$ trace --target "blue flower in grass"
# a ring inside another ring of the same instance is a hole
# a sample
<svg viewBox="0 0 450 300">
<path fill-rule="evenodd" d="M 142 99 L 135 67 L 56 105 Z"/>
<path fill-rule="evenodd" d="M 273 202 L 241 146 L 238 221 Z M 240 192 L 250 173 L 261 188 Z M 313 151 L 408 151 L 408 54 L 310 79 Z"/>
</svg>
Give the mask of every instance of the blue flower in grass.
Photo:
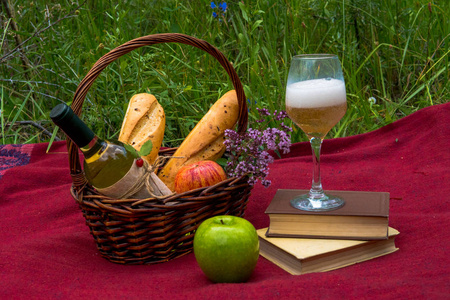
<svg viewBox="0 0 450 300">
<path fill-rule="evenodd" d="M 227 3 L 225 2 L 221 2 L 223 3 L 219 4 L 219 8 L 221 9 L 223 13 L 225 13 L 227 9 Z"/>
<path fill-rule="evenodd" d="M 226 12 L 227 8 L 227 3 L 225 2 L 219 3 L 221 4 L 216 5 L 215 2 L 211 2 L 210 6 L 212 10 L 217 9 L 218 6 L 219 8 L 218 12 L 223 14 L 222 15 Z M 214 10 L 212 14 L 214 18 L 216 18 L 220 15 L 215 11 Z"/>
</svg>

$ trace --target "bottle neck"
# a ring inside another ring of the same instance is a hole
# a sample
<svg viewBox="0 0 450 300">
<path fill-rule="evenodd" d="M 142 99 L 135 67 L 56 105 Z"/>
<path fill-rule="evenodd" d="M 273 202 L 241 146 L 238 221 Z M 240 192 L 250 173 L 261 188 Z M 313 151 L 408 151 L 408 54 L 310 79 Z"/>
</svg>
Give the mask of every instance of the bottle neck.
<svg viewBox="0 0 450 300">
<path fill-rule="evenodd" d="M 97 136 L 93 136 L 95 137 L 85 146 L 80 148 L 84 155 L 84 157 L 87 163 L 97 154 L 99 156 L 105 150 L 107 146 L 107 142 L 98 138 Z"/>
<path fill-rule="evenodd" d="M 92 151 L 91 148 L 96 148 L 95 151 L 98 151 L 99 149 L 97 144 L 101 144 L 105 142 L 98 138 L 94 133 L 73 111 L 70 107 L 63 103 L 60 103 L 51 110 L 50 116 L 53 122 L 62 129 L 69 138 L 86 154 L 86 152 L 90 153 Z"/>
</svg>

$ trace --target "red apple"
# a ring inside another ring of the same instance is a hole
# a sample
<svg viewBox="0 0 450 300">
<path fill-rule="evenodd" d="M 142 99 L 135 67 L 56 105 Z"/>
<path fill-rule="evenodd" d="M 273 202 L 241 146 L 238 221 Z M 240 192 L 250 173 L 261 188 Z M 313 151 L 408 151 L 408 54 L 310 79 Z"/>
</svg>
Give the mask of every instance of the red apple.
<svg viewBox="0 0 450 300">
<path fill-rule="evenodd" d="M 175 177 L 174 183 L 175 187 L 175 192 L 180 193 L 194 189 L 210 186 L 220 182 L 227 178 L 226 174 L 222 167 L 218 163 L 208 160 L 198 162 L 184 166 L 178 171 Z"/>
</svg>

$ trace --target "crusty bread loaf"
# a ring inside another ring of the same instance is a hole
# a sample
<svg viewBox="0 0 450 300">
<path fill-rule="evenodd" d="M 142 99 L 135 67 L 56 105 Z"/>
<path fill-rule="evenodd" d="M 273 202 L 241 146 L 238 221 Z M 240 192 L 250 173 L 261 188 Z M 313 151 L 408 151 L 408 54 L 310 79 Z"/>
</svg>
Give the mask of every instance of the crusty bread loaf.
<svg viewBox="0 0 450 300">
<path fill-rule="evenodd" d="M 151 165 L 156 159 L 163 140 L 165 128 L 165 115 L 163 107 L 159 104 L 157 100 L 153 95 L 146 93 L 141 93 L 133 96 L 130 100 L 125 117 L 124 118 L 119 136 L 119 141 L 126 143 L 132 146 L 137 150 L 140 150 L 142 146 L 146 141 L 151 140 L 153 144 L 152 152 L 143 158 Z"/>
<path fill-rule="evenodd" d="M 216 160 L 221 157 L 225 150 L 224 142 L 224 130 L 233 128 L 238 120 L 239 112 L 239 106 L 236 92 L 232 90 L 223 95 L 210 109 L 188 135 L 173 155 L 175 157 L 170 159 L 158 174 L 159 177 L 173 192 L 174 188 L 174 179 L 178 171 L 182 166 L 203 160 Z"/>
</svg>

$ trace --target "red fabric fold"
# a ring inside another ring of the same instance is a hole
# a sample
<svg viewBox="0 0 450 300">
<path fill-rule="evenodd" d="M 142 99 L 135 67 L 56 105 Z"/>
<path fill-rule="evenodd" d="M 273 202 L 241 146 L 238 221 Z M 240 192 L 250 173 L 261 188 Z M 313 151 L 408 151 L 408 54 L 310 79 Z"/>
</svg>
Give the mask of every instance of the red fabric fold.
<svg viewBox="0 0 450 300">
<path fill-rule="evenodd" d="M 192 253 L 163 264 L 140 266 L 130 266 L 114 264 L 100 257 L 81 212 L 69 192 L 71 183 L 65 142 L 56 142 L 46 154 L 47 144 L 35 144 L 28 164 L 4 169 L 0 182 L 0 276 L 0 295 L 1 299 L 36 298 L 46 299 L 61 298 L 135 299 L 139 298 L 166 299 L 206 298 L 211 299 L 250 298 L 276 298 L 371 299 L 443 299 L 450 295 L 449 249 L 448 230 L 450 223 L 449 202 L 450 198 L 449 177 L 450 103 L 426 108 L 378 130 L 360 135 L 323 141 L 321 166 L 323 187 L 327 190 L 350 190 L 391 192 L 389 225 L 401 231 L 395 244 L 401 249 L 392 254 L 330 272 L 293 276 L 261 257 L 250 280 L 242 284 L 214 284 L 209 282 L 199 268 Z M 253 190 L 245 216 L 257 228 L 269 226 L 269 218 L 263 213 L 278 188 L 310 188 L 312 168 L 311 152 L 308 143 L 299 143 L 292 146 L 291 153 L 275 161 L 270 167 L 272 185 L 267 189 L 257 184 Z"/>
</svg>

